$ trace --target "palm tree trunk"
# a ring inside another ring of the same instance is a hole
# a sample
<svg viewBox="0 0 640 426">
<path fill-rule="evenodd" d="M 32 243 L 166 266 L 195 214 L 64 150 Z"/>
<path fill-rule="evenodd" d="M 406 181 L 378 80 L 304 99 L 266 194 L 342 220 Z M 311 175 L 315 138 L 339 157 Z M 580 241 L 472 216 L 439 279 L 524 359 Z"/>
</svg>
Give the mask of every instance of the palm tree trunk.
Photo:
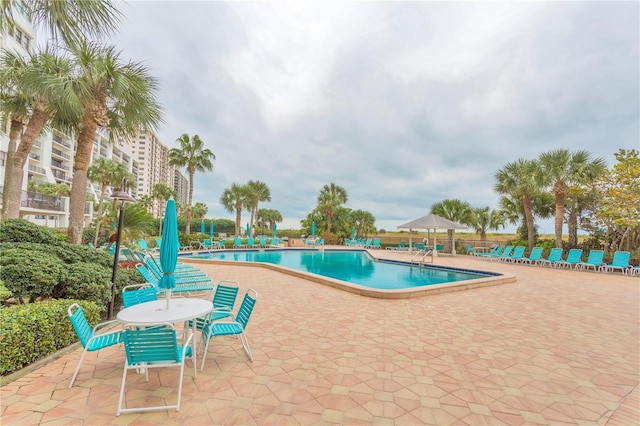
<svg viewBox="0 0 640 426">
<path fill-rule="evenodd" d="M 568 223 L 568 231 L 569 247 L 574 248 L 578 246 L 578 238 L 577 234 L 578 226 L 578 215 L 573 211 L 569 214 Z"/>
<path fill-rule="evenodd" d="M 527 228 L 528 242 L 528 246 L 529 252 L 533 248 L 535 241 L 535 232 L 533 215 L 532 206 L 532 201 L 530 197 L 523 197 L 524 212 L 525 218 L 525 223 Z"/>
<path fill-rule="evenodd" d="M 98 200 L 99 204 L 99 208 L 97 216 L 96 225 L 96 229 L 94 239 L 94 246 L 97 247 L 98 245 L 97 241 L 98 241 L 99 234 L 102 217 L 104 213 L 104 204 L 103 202 L 104 196 L 106 192 L 106 185 L 103 184 L 101 187 L 100 199 Z"/>
<path fill-rule="evenodd" d="M 15 160 L 16 143 L 21 131 L 24 127 L 24 123 L 18 120 L 11 120 L 9 136 L 9 140 L 5 168 L 5 172 L 3 185 L 2 204 L 2 212 L 1 216 L 3 220 L 7 218 L 7 212 L 11 196 L 16 196 L 12 194 L 13 188 L 13 172 Z"/>
<path fill-rule="evenodd" d="M 236 225 L 235 234 L 236 236 L 240 236 L 241 216 L 242 207 L 237 207 L 236 210 Z"/>
<path fill-rule="evenodd" d="M 35 141 L 50 118 L 46 113 L 38 109 L 35 109 L 26 127 L 20 142 L 17 147 L 13 161 L 13 167 L 10 178 L 11 184 L 6 211 L 6 218 L 19 218 L 21 193 L 24 174 L 24 166 Z"/>
<path fill-rule="evenodd" d="M 190 230 L 192 214 L 192 208 L 193 186 L 193 177 L 196 170 L 189 169 L 189 187 L 188 202 L 186 220 L 186 228 L 185 232 L 188 236 L 190 234 Z"/>
<path fill-rule="evenodd" d="M 97 123 L 90 118 L 83 120 L 80 133 L 77 142 L 77 150 L 74 159 L 74 173 L 71 191 L 70 202 L 70 213 L 67 242 L 75 244 L 80 244 L 82 240 L 84 225 L 84 215 L 86 200 L 87 174 L 92 151 L 93 141 L 97 133 Z"/>
<path fill-rule="evenodd" d="M 562 241 L 563 219 L 564 213 L 565 195 L 561 192 L 556 192 L 555 217 L 555 242 L 556 248 L 562 248 Z"/>
</svg>

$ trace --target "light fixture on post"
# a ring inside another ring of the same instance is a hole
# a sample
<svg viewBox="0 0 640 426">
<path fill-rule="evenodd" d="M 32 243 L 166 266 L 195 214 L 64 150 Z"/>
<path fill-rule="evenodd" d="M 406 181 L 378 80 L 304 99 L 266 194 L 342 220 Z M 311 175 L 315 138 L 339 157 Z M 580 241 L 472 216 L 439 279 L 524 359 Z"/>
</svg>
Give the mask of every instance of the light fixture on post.
<svg viewBox="0 0 640 426">
<path fill-rule="evenodd" d="M 124 206 L 125 202 L 134 202 L 138 201 L 129 194 L 129 183 L 127 179 L 123 177 L 120 188 L 116 188 L 112 193 L 110 197 L 113 200 L 120 202 L 116 240 L 116 246 L 114 256 L 114 260 L 112 272 L 111 295 L 108 319 L 112 320 L 115 301 L 116 286 L 116 282 L 119 260 L 120 246 L 122 233 L 124 214 Z"/>
</svg>

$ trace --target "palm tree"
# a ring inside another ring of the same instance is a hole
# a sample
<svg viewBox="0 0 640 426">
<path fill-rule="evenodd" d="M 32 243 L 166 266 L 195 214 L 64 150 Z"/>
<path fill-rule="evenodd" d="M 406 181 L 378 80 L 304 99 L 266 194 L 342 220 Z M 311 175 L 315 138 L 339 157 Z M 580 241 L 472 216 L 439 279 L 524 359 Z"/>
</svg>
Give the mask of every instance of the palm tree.
<svg viewBox="0 0 640 426">
<path fill-rule="evenodd" d="M 350 212 L 350 217 L 354 224 L 356 228 L 358 236 L 365 236 L 370 233 L 375 232 L 375 218 L 372 213 L 362 210 L 354 210 Z"/>
<path fill-rule="evenodd" d="M 81 40 L 105 36 L 114 31 L 120 19 L 121 14 L 117 9 L 112 1 L 106 0 L 67 0 L 63 1 L 55 0 L 1 0 L 0 5 L 0 31 L 12 28 L 15 24 L 13 14 L 15 10 L 26 8 L 29 12 L 29 18 L 36 25 L 43 26 L 48 29 L 53 39 L 57 40 L 59 35 L 66 45 L 78 44 Z"/>
<path fill-rule="evenodd" d="M 213 169 L 212 160 L 215 160 L 215 154 L 210 150 L 204 147 L 204 143 L 197 134 L 192 137 L 185 133 L 179 137 L 176 141 L 180 144 L 180 148 L 172 148 L 169 152 L 169 164 L 179 167 L 185 167 L 189 175 L 189 188 L 186 221 L 186 234 L 190 234 L 190 230 L 192 211 L 193 185 L 194 185 L 193 178 L 196 171 L 206 172 Z"/>
<path fill-rule="evenodd" d="M 497 193 L 510 195 L 515 199 L 522 203 L 525 224 L 527 229 L 528 241 L 528 247 L 530 251 L 535 242 L 535 232 L 532 199 L 541 192 L 542 182 L 539 166 L 537 162 L 530 160 L 521 159 L 507 164 L 497 172 L 495 176 L 497 181 L 494 187 Z"/>
<path fill-rule="evenodd" d="M 68 243 L 80 243 L 84 224 L 84 212 L 86 195 L 87 171 L 90 162 L 93 143 L 99 128 L 108 128 L 110 138 L 116 140 L 137 133 L 141 127 L 153 128 L 162 121 L 162 111 L 156 100 L 157 80 L 150 76 L 147 68 L 136 62 L 122 63 L 118 52 L 111 47 L 82 43 L 78 46 L 70 49 L 76 61 L 78 75 L 74 82 L 76 93 L 83 106 L 78 125 L 77 148 L 74 160 L 74 172 L 70 205 L 70 213 L 68 233 Z"/>
<path fill-rule="evenodd" d="M 152 204 L 153 204 L 153 200 L 157 200 L 160 205 L 159 213 L 160 211 L 162 216 L 164 216 L 164 206 L 169 199 L 176 196 L 176 192 L 171 188 L 165 184 L 159 183 L 153 186 L 151 193 Z M 163 221 L 159 219 L 159 226 L 158 235 L 162 235 L 162 231 Z"/>
<path fill-rule="evenodd" d="M 90 181 L 100 183 L 100 193 L 98 201 L 98 209 L 96 223 L 96 229 L 94 239 L 94 245 L 97 246 L 97 242 L 99 235 L 100 227 L 103 220 L 104 213 L 106 206 L 104 200 L 108 187 L 115 183 L 120 183 L 123 177 L 131 177 L 124 165 L 105 158 L 99 157 L 93 163 L 87 170 L 87 179 Z"/>
<path fill-rule="evenodd" d="M 449 220 L 463 224 L 469 225 L 473 213 L 470 204 L 457 199 L 446 199 L 444 200 L 433 204 L 431 208 L 431 213 L 435 214 Z M 454 229 L 448 229 L 447 232 L 448 241 L 453 245 L 453 237 Z"/>
<path fill-rule="evenodd" d="M 327 232 L 331 233 L 331 225 L 332 217 L 338 208 L 339 208 L 348 201 L 348 196 L 347 191 L 334 183 L 330 183 L 322 188 L 318 197 L 318 204 L 317 209 L 326 217 L 327 223 Z"/>
<path fill-rule="evenodd" d="M 474 229 L 476 233 L 480 233 L 480 237 L 483 244 L 486 240 L 486 234 L 488 230 L 496 230 L 500 228 L 504 228 L 506 224 L 506 217 L 503 211 L 490 209 L 487 205 L 486 207 L 476 208 L 472 208 L 472 215 L 468 224 L 470 226 Z"/>
<path fill-rule="evenodd" d="M 539 161 L 542 169 L 542 173 L 545 183 L 552 186 L 551 191 L 555 199 L 555 243 L 557 248 L 562 248 L 562 232 L 566 197 L 569 193 L 570 186 L 576 184 L 584 184 L 593 181 L 606 170 L 606 162 L 601 158 L 592 159 L 590 153 L 584 150 L 580 150 L 572 152 L 566 149 L 558 149 L 539 155 Z"/>
<path fill-rule="evenodd" d="M 5 51 L 0 62 L 0 94 L 3 104 L 3 117 L 11 119 L 11 126 L 4 180 L 3 201 L 3 218 L 19 218 L 21 190 L 23 182 L 24 166 L 35 141 L 47 124 L 52 121 L 59 128 L 67 129 L 78 113 L 80 105 L 75 98 L 72 85 L 72 75 L 73 65 L 71 61 L 58 55 L 51 49 L 46 49 L 25 59 L 14 52 Z M 24 133 L 18 145 L 17 140 L 24 127 Z"/>
<path fill-rule="evenodd" d="M 235 222 L 235 235 L 240 235 L 241 223 L 241 215 L 247 199 L 249 195 L 247 187 L 234 183 L 230 187 L 224 190 L 220 200 L 221 203 L 226 210 L 231 213 L 235 211 L 236 215 Z"/>
<path fill-rule="evenodd" d="M 263 223 L 267 223 L 269 226 L 269 230 L 273 232 L 274 226 L 277 222 L 278 223 L 282 222 L 283 218 L 281 214 L 278 210 L 266 209 L 263 208 L 258 210 L 257 216 L 257 220 Z"/>
<path fill-rule="evenodd" d="M 250 223 L 250 228 L 252 231 L 251 235 L 253 236 L 253 231 L 256 215 L 257 217 L 259 202 L 267 201 L 271 201 L 271 197 L 269 188 L 265 183 L 258 181 L 254 181 L 250 180 L 247 184 L 247 186 L 249 193 L 248 201 L 250 205 L 249 204 L 249 208 L 251 212 Z"/>
</svg>

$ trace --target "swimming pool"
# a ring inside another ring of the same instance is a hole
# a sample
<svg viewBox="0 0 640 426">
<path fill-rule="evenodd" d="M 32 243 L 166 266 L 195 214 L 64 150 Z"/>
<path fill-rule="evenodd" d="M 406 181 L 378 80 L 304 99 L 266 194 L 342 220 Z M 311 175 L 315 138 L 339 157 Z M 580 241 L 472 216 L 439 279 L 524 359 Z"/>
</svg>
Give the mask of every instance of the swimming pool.
<svg viewBox="0 0 640 426">
<path fill-rule="evenodd" d="M 497 274 L 476 271 L 462 270 L 450 268 L 429 266 L 420 267 L 403 262 L 375 259 L 367 252 L 362 250 L 299 250 L 286 249 L 282 250 L 245 250 L 221 251 L 203 255 L 195 255 L 191 258 L 239 262 L 257 262 L 277 265 L 308 273 L 327 277 L 377 290 L 400 290 L 411 289 L 447 283 L 452 283 L 494 276 Z"/>
</svg>

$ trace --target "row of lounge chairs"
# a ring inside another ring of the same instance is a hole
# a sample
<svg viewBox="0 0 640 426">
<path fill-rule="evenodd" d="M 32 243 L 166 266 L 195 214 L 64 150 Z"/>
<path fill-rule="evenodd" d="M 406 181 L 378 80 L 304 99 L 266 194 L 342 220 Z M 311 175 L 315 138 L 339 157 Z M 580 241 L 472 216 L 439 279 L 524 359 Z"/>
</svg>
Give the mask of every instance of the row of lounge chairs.
<svg viewBox="0 0 640 426">
<path fill-rule="evenodd" d="M 554 267 L 566 267 L 572 269 L 588 270 L 592 268 L 594 271 L 607 272 L 619 271 L 625 274 L 636 275 L 640 275 L 640 266 L 630 266 L 630 252 L 626 251 L 616 251 L 610 264 L 604 262 L 604 250 L 590 250 L 587 259 L 583 261 L 583 249 L 570 249 L 564 259 L 564 250 L 561 248 L 552 248 L 547 258 L 543 257 L 543 247 L 533 247 L 528 256 L 524 256 L 527 248 L 523 246 L 499 245 L 495 247 L 489 252 L 485 253 L 474 250 L 468 243 L 466 247 L 468 254 L 481 258 L 500 261 Z"/>
<path fill-rule="evenodd" d="M 370 249 L 381 249 L 380 239 L 378 238 L 373 239 L 369 238 L 365 239 L 363 237 L 359 239 L 345 239 L 345 245 L 349 247 L 358 247 Z"/>
<path fill-rule="evenodd" d="M 279 238 L 275 237 L 268 239 L 264 237 L 257 239 L 250 237 L 246 238 L 246 242 L 245 243 L 241 237 L 235 237 L 234 239 L 233 248 L 275 248 L 279 247 L 280 242 Z"/>
</svg>

